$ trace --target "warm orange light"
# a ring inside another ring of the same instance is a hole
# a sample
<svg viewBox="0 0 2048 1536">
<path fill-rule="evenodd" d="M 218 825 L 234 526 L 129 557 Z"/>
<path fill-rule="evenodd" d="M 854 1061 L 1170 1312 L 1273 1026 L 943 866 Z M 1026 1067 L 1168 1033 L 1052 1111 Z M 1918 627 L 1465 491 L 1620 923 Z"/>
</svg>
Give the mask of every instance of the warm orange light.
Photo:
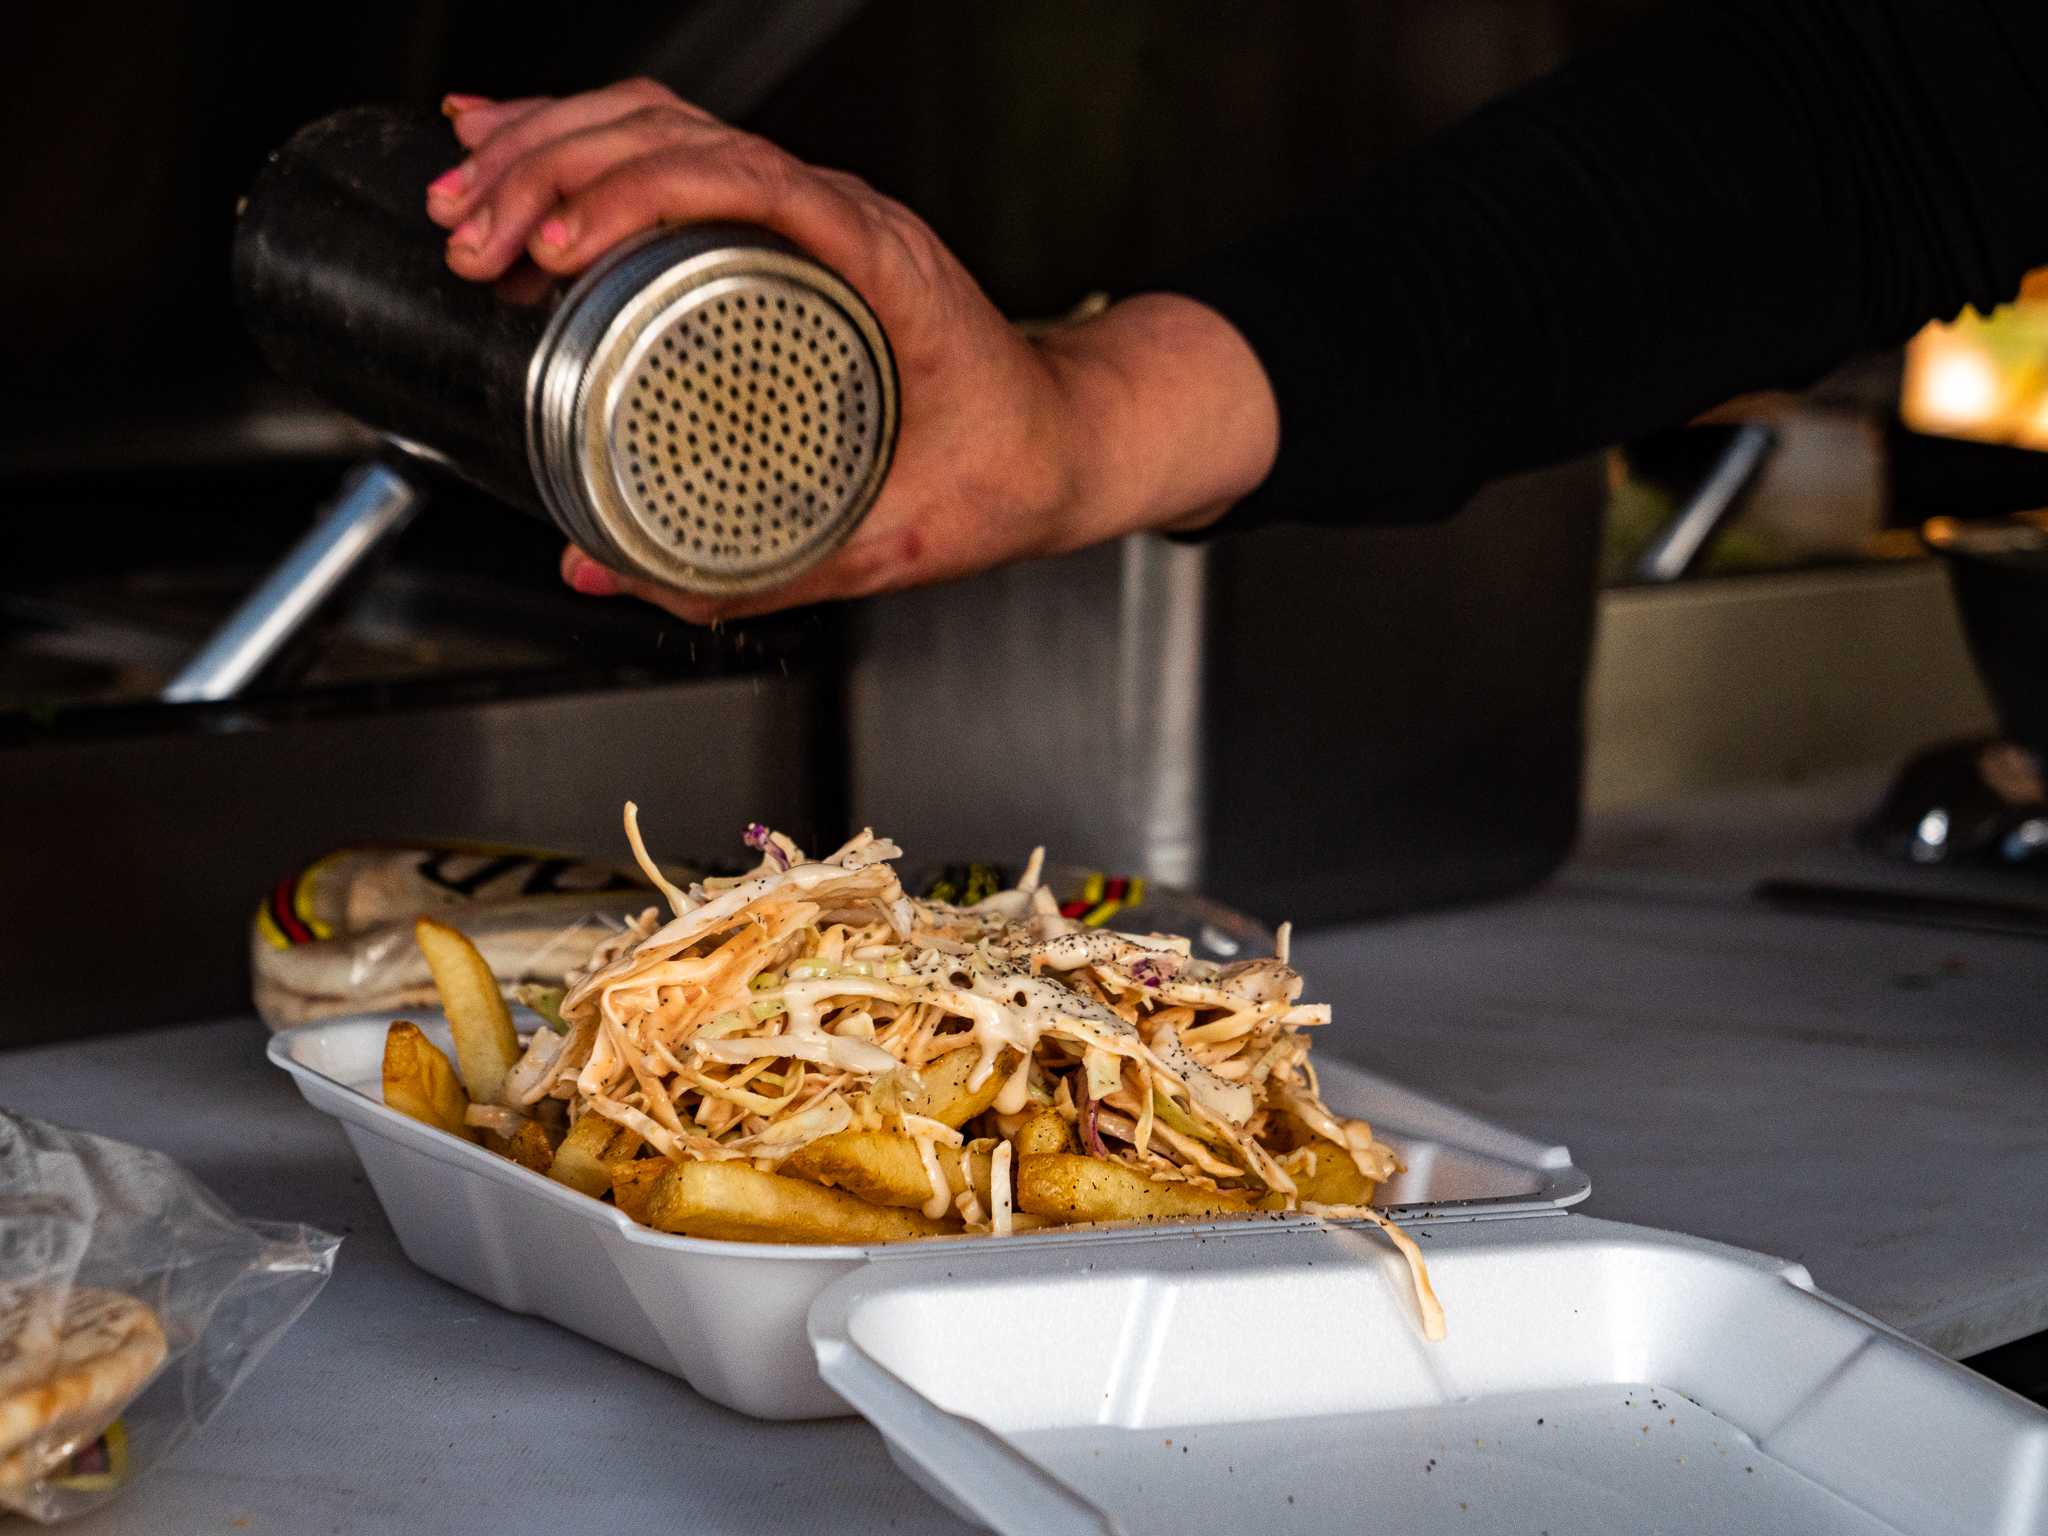
<svg viewBox="0 0 2048 1536">
<path fill-rule="evenodd" d="M 1986 317 L 1968 311 L 1955 322 L 1927 326 L 1908 346 L 1901 406 L 1903 422 L 1918 431 L 2048 449 L 2048 268 L 2029 275 L 2017 300 Z"/>
<path fill-rule="evenodd" d="M 2001 413 L 2004 385 L 1994 360 L 1971 341 L 1948 331 L 1931 337 L 1914 398 L 1922 426 L 1931 431 L 1969 431 L 1990 425 Z"/>
</svg>

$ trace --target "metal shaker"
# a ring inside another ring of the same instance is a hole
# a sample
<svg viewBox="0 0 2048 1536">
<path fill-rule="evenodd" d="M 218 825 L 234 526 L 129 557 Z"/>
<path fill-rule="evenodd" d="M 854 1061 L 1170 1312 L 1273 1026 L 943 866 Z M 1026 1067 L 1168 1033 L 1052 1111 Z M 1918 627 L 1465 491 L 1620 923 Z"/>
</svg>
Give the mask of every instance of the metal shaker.
<svg viewBox="0 0 2048 1536">
<path fill-rule="evenodd" d="M 516 506 L 545 517 L 602 563 L 695 592 L 728 595 L 783 584 L 842 544 L 874 501 L 890 464 L 898 422 L 897 379 L 886 336 L 866 303 L 841 278 L 787 242 L 759 228 L 727 224 L 671 227 L 616 249 L 566 289 L 525 264 L 495 287 L 464 281 L 445 267 L 442 232 L 424 215 L 424 187 L 460 154 L 445 122 L 430 113 L 360 106 L 310 124 L 270 158 L 245 198 L 234 244 L 234 282 L 244 319 L 266 357 L 280 373 Z"/>
</svg>

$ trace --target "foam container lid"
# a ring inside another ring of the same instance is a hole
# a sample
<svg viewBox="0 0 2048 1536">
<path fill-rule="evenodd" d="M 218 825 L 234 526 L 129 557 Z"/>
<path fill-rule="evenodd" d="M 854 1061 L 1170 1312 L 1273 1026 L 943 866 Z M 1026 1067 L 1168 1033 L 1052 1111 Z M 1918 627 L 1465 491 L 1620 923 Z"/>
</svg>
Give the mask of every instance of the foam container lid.
<svg viewBox="0 0 2048 1536">
<path fill-rule="evenodd" d="M 1004 1533 L 1334 1532 L 1573 1533 L 1964 1533 L 2005 1536 L 2048 1529 L 2048 1414 L 1815 1290 L 1801 1267 L 1677 1234 L 1564 1215 L 1417 1227 L 1450 1325 L 1443 1342 L 1424 1341 L 1403 1264 L 1374 1232 L 1340 1228 L 1268 1228 L 1226 1243 L 1148 1233 L 1084 1249 L 1043 1241 L 967 1269 L 930 1252 L 893 1254 L 834 1284 L 813 1306 L 809 1327 L 825 1379 L 878 1427 L 900 1465 L 958 1513 Z"/>
</svg>

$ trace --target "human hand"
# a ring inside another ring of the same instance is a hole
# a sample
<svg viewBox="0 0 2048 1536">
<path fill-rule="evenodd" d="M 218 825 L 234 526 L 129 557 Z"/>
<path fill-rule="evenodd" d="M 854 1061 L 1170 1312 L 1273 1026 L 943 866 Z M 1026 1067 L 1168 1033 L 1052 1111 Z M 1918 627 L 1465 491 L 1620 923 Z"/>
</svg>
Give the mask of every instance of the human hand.
<svg viewBox="0 0 2048 1536">
<path fill-rule="evenodd" d="M 887 333 L 897 363 L 901 408 L 895 459 L 875 505 L 842 549 L 785 587 L 730 599 L 691 594 L 604 569 L 572 546 L 563 554 L 563 578 L 585 594 L 633 593 L 695 623 L 939 581 L 1023 558 L 1064 552 L 1145 528 L 1189 525 L 1215 515 L 1262 479 L 1277 443 L 1277 414 L 1260 364 L 1227 321 L 1191 300 L 1161 293 L 1128 300 L 1094 320 L 1029 340 L 1009 324 L 922 219 L 851 175 L 805 164 L 764 140 L 725 125 L 651 81 L 633 80 L 574 97 L 503 102 L 451 95 L 444 106 L 469 157 L 427 189 L 428 214 L 449 231 L 447 262 L 462 277 L 494 282 L 524 254 L 549 273 L 573 275 L 619 242 L 659 224 L 727 220 L 758 224 L 800 245 L 861 293 Z"/>
</svg>

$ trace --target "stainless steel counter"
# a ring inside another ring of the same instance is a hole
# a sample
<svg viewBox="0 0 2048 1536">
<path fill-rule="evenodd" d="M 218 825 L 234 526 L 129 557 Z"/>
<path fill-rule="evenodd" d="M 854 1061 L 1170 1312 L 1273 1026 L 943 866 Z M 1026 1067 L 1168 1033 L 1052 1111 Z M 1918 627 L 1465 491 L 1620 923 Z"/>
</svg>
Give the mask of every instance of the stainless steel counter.
<svg viewBox="0 0 2048 1536">
<path fill-rule="evenodd" d="M 1776 915 L 1751 904 L 1747 887 L 1765 873 L 1876 880 L 1894 875 L 1839 849 L 1839 829 L 1877 787 L 1866 777 L 1795 791 L 1739 795 L 1600 821 L 1565 876 L 1527 900 L 1307 935 L 1297 950 L 1314 992 L 1339 1008 L 1324 1044 L 1532 1134 L 1567 1141 L 1595 1181 L 1588 1212 L 1702 1234 L 1804 1261 L 1819 1285 L 1949 1354 L 1965 1354 L 2048 1327 L 2048 1112 L 2048 942 Z M 73 1531 L 505 1532 L 604 1529 L 950 1531 L 960 1528 L 897 1473 L 862 1423 L 761 1425 L 710 1405 L 670 1379 L 544 1324 L 499 1312 L 413 1270 L 399 1253 L 337 1130 L 262 1061 L 259 1026 L 242 1020 L 0 1055 L 0 1102 L 168 1150 L 245 1214 L 308 1220 L 347 1234 L 333 1284 L 219 1418 L 148 1485 Z"/>
<path fill-rule="evenodd" d="M 1327 1046 L 1533 1136 L 1566 1143 L 1592 1178 L 1591 1214 L 1695 1233 L 1807 1263 L 1818 1285 L 1956 1358 L 2048 1328 L 2048 940 L 1778 913 L 1750 897 L 1757 879 L 1774 876 L 2010 900 L 2048 898 L 2048 882 L 1923 870 L 1879 862 L 1846 847 L 1846 828 L 1878 795 L 1883 777 L 1855 773 L 1803 788 L 1732 793 L 1597 818 L 1579 854 L 1553 884 L 1523 901 L 1313 934 L 1297 946 L 1298 963 L 1337 1012 Z"/>
</svg>

